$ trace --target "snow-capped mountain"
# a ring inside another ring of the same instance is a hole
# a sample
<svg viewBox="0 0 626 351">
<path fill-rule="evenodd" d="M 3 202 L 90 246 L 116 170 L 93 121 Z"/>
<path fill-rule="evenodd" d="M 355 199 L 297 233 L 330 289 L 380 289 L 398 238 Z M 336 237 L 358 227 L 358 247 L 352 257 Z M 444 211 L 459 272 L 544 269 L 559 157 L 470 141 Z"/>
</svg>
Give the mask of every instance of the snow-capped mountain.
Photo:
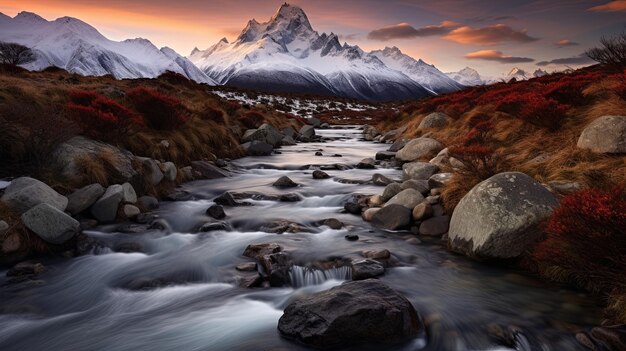
<svg viewBox="0 0 626 351">
<path fill-rule="evenodd" d="M 533 77 L 536 78 L 542 77 L 549 74 L 548 73 L 548 72 L 544 70 L 540 69 L 536 69 L 533 74 Z"/>
<path fill-rule="evenodd" d="M 26 69 L 39 70 L 51 66 L 56 66 L 78 74 L 99 76 L 109 74 L 119 78 L 154 78 L 167 71 L 173 71 L 201 83 L 215 84 L 215 82 L 186 59 L 168 48 L 159 49 L 148 40 L 139 38 L 126 40 L 121 42 L 111 41 L 98 32 L 95 28 L 75 18 L 65 17 L 49 21 L 33 13 L 22 12 L 13 18 L 0 14 L 0 41 L 17 43 L 31 48 L 37 56 L 35 61 L 24 65 Z"/>
<path fill-rule="evenodd" d="M 403 72 L 390 68 L 374 54 L 365 52 L 357 46 L 341 45 L 337 35 L 324 33 L 320 35 L 313 29 L 303 9 L 285 3 L 268 22 L 260 23 L 253 19 L 247 25 L 233 44 L 224 39 L 206 50 L 194 50 L 188 58 L 217 83 L 249 88 L 273 91 L 284 91 L 333 95 L 372 100 L 385 100 L 417 98 L 433 94 L 429 90 Z"/>
<path fill-rule="evenodd" d="M 385 49 L 372 51 L 371 54 L 375 56 L 383 62 L 388 67 L 404 73 L 424 87 L 437 94 L 457 91 L 464 88 L 464 85 L 452 79 L 432 65 L 427 64 L 421 59 L 417 60 L 405 54 L 399 48 L 395 47 L 385 47 Z"/>
<path fill-rule="evenodd" d="M 530 78 L 529 74 L 524 70 L 516 67 L 513 67 L 509 72 L 504 79 L 508 82 L 509 81 L 514 78 L 519 81 L 522 80 L 526 80 Z"/>
<path fill-rule="evenodd" d="M 469 67 L 466 67 L 461 70 L 457 72 L 450 72 L 445 74 L 455 81 L 463 85 L 468 86 L 473 86 L 484 85 L 489 83 L 489 81 L 485 79 L 474 69 Z"/>
</svg>

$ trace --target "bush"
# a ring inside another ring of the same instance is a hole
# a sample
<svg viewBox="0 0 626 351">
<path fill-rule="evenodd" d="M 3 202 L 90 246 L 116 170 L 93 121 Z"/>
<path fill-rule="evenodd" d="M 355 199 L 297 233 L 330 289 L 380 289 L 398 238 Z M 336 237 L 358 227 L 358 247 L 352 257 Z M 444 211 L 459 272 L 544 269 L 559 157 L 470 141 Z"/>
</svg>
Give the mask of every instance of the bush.
<svg viewBox="0 0 626 351">
<path fill-rule="evenodd" d="M 238 119 L 239 121 L 245 128 L 252 129 L 258 128 L 265 120 L 265 116 L 262 114 L 256 111 L 250 111 L 241 116 Z"/>
<path fill-rule="evenodd" d="M 603 36 L 600 40 L 601 47 L 594 48 L 587 51 L 586 55 L 590 58 L 608 67 L 608 68 L 620 71 L 626 68 L 626 32 L 621 32 L 623 33 L 610 37 Z"/>
<path fill-rule="evenodd" d="M 153 89 L 142 87 L 138 87 L 128 91 L 127 96 L 134 106 L 137 111 L 143 116 L 144 120 L 149 127 L 158 130 L 169 130 L 178 128 L 185 124 L 188 120 L 185 109 L 179 99 L 159 92 Z"/>
<path fill-rule="evenodd" d="M 476 124 L 476 126 L 466 135 L 462 144 L 454 146 L 449 149 L 449 155 L 461 161 L 464 165 L 464 169 L 460 171 L 466 175 L 478 178 L 480 180 L 486 179 L 497 173 L 498 163 L 499 159 L 494 149 L 488 145 L 491 141 L 490 134 L 493 129 L 493 123 L 484 121 Z"/>
<path fill-rule="evenodd" d="M 562 104 L 555 100 L 544 96 L 540 92 L 534 91 L 535 92 L 517 93 L 511 93 L 502 98 L 497 105 L 497 110 L 511 114 L 525 121 L 541 127 L 546 127 L 552 130 L 558 129 L 561 125 L 563 120 L 566 116 L 566 112 L 570 109 L 570 105 Z"/>
<path fill-rule="evenodd" d="M 623 185 L 610 191 L 586 190 L 572 194 L 562 199 L 560 207 L 553 212 L 545 227 L 547 239 L 536 246 L 530 255 L 538 266 L 541 273 L 555 280 L 566 281 L 594 290 L 612 289 L 620 285 L 625 288 L 626 280 L 624 273 L 626 269 L 626 195 Z"/>
</svg>

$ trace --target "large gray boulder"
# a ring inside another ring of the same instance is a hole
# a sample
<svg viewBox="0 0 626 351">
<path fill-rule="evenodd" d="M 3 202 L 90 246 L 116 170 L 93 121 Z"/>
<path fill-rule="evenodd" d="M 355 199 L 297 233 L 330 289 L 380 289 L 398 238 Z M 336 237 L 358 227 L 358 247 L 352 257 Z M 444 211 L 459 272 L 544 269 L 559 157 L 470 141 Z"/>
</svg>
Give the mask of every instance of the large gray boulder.
<svg viewBox="0 0 626 351">
<path fill-rule="evenodd" d="M 596 119 L 585 128 L 579 138 L 577 145 L 579 148 L 588 149 L 596 153 L 626 153 L 626 116 L 604 116 Z"/>
<path fill-rule="evenodd" d="M 388 141 L 392 141 L 394 140 L 399 136 L 406 131 L 407 127 L 399 127 L 401 128 L 394 129 L 383 134 L 381 138 L 380 137 L 380 142 L 385 143 Z"/>
<path fill-rule="evenodd" d="M 558 206 L 558 202 L 554 195 L 528 175 L 517 172 L 508 172 L 498 174 L 480 183 L 464 196 L 453 212 L 448 233 L 449 239 L 449 247 L 453 250 L 476 258 L 512 258 L 520 255 L 541 236 L 540 224 L 549 217 L 553 210 Z"/>
<path fill-rule="evenodd" d="M 440 129 L 444 127 L 449 123 L 450 119 L 446 114 L 439 112 L 435 112 L 426 116 L 421 122 L 418 127 L 418 130 L 429 128 Z"/>
<path fill-rule="evenodd" d="M 299 132 L 300 136 L 306 139 L 311 139 L 316 135 L 315 133 L 315 129 L 313 126 L 309 125 L 306 125 L 302 126 Z"/>
<path fill-rule="evenodd" d="M 66 211 L 73 215 L 76 215 L 86 210 L 91 206 L 104 194 L 105 190 L 100 184 L 95 183 L 84 187 L 77 190 L 68 196 L 68 203 Z"/>
<path fill-rule="evenodd" d="M 200 174 L 203 179 L 216 179 L 221 178 L 228 177 L 228 172 L 208 161 L 192 161 L 191 165 L 194 171 Z"/>
<path fill-rule="evenodd" d="M 363 131 L 364 139 L 367 141 L 373 141 L 376 137 L 380 135 L 380 133 L 377 129 L 376 127 L 367 125 L 364 129 Z"/>
<path fill-rule="evenodd" d="M 394 344 L 416 337 L 422 327 L 417 313 L 409 301 L 397 292 L 378 280 L 370 279 L 345 283 L 334 288 L 307 296 L 300 297 L 288 305 L 278 323 L 278 329 L 282 335 L 319 349 L 336 349 L 365 344 Z"/>
<path fill-rule="evenodd" d="M 253 156 L 270 156 L 273 150 L 273 145 L 264 142 L 255 140 L 255 141 L 248 142 L 241 145 L 248 155 Z"/>
<path fill-rule="evenodd" d="M 41 203 L 24 213 L 21 217 L 23 224 L 34 233 L 47 242 L 54 244 L 62 244 L 70 239 L 79 232 L 80 226 L 79 222 L 58 209 L 46 203 Z"/>
<path fill-rule="evenodd" d="M 159 163 L 155 160 L 150 158 L 144 157 L 136 157 L 136 160 L 141 164 L 143 176 L 144 180 L 149 184 L 153 186 L 159 184 L 163 180 L 164 176 L 163 172 L 161 170 Z"/>
<path fill-rule="evenodd" d="M 264 142 L 276 147 L 280 146 L 282 140 L 284 135 L 270 124 L 265 123 L 256 129 L 247 130 L 244 134 L 242 138 L 242 142 L 249 142 L 254 140 Z"/>
<path fill-rule="evenodd" d="M 433 164 L 424 162 L 411 162 L 403 165 L 402 167 L 404 180 L 428 180 L 431 176 L 439 171 L 439 167 Z"/>
<path fill-rule="evenodd" d="M 422 137 L 410 141 L 401 149 L 397 152 L 396 157 L 398 160 L 408 162 L 414 161 L 431 155 L 436 154 L 443 149 L 443 145 L 436 140 L 429 138 Z"/>
<path fill-rule="evenodd" d="M 412 215 L 411 209 L 398 204 L 392 204 L 384 207 L 378 211 L 373 215 L 371 223 L 377 227 L 389 230 L 398 230 L 407 227 L 411 223 Z"/>
<path fill-rule="evenodd" d="M 420 203 L 424 201 L 423 195 L 417 190 L 409 188 L 401 191 L 393 197 L 387 202 L 385 206 L 396 204 L 401 205 L 411 210 Z"/>
<path fill-rule="evenodd" d="M 137 202 L 137 195 L 133 187 L 130 183 L 124 183 L 123 185 L 122 183 L 123 193 L 123 202 L 127 203 L 131 203 L 133 204 Z"/>
<path fill-rule="evenodd" d="M 25 177 L 14 179 L 11 183 L 5 190 L 4 195 L 0 198 L 0 202 L 4 203 L 20 213 L 23 213 L 36 206 L 42 203 L 48 204 L 62 211 L 66 209 L 68 203 L 68 199 L 60 194 L 44 183 L 33 178 Z"/>
<path fill-rule="evenodd" d="M 107 189 L 103 196 L 94 203 L 90 210 L 95 219 L 101 222 L 111 222 L 115 220 L 117 216 L 118 207 L 124 198 L 124 190 L 122 185 L 110 185 Z"/>
<path fill-rule="evenodd" d="M 386 202 L 393 197 L 403 190 L 400 184 L 396 183 L 392 183 L 388 185 L 387 185 L 384 190 L 381 196 L 382 201 Z"/>
<path fill-rule="evenodd" d="M 132 165 L 133 156 L 130 152 L 122 150 L 114 146 L 89 139 L 81 136 L 77 136 L 62 144 L 57 147 L 51 155 L 51 165 L 60 171 L 60 175 L 69 180 L 78 183 L 82 182 L 84 171 L 81 164 L 86 160 L 92 160 L 100 163 L 105 162 L 105 166 L 111 177 L 115 177 L 115 181 L 125 182 L 130 181 L 137 173 Z"/>
<path fill-rule="evenodd" d="M 160 168 L 163 174 L 165 179 L 168 181 L 173 182 L 176 180 L 178 171 L 176 165 L 172 162 L 164 162 L 160 164 Z"/>
</svg>

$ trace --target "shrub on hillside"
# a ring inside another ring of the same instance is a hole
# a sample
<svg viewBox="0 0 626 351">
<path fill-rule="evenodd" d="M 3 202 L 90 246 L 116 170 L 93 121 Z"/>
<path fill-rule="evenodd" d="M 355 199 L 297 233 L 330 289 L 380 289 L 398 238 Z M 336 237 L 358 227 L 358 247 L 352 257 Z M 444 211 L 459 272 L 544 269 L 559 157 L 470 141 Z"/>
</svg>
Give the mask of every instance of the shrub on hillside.
<svg viewBox="0 0 626 351">
<path fill-rule="evenodd" d="M 463 163 L 464 167 L 461 172 L 468 176 L 472 176 L 480 181 L 488 178 L 497 173 L 498 163 L 499 159 L 497 154 L 494 149 L 490 146 L 491 140 L 490 135 L 493 129 L 493 124 L 487 121 L 483 121 L 476 124 L 474 128 L 466 135 L 462 144 L 450 147 L 449 152 L 450 156 L 455 158 Z"/>
<path fill-rule="evenodd" d="M 144 87 L 138 87 L 128 91 L 127 96 L 138 112 L 143 116 L 144 120 L 149 127 L 158 130 L 169 130 L 179 128 L 187 122 L 188 118 L 185 109 L 179 99 L 159 92 L 153 89 Z"/>
<path fill-rule="evenodd" d="M 545 97 L 541 92 L 533 91 L 534 92 L 516 93 L 511 93 L 502 98 L 497 105 L 498 110 L 515 116 L 525 121 L 541 127 L 546 127 L 552 130 L 558 129 L 561 125 L 563 120 L 566 116 L 566 112 L 570 109 L 569 105 L 563 104 L 553 99 Z"/>
<path fill-rule="evenodd" d="M 610 289 L 620 285 L 626 288 L 626 278 L 623 274 L 626 270 L 626 195 L 623 185 L 610 191 L 604 191 L 592 189 L 574 193 L 562 199 L 560 207 L 553 212 L 545 227 L 548 239 L 537 244 L 530 257 L 535 261 L 541 273 L 552 279 L 571 282 L 595 290 Z"/>
<path fill-rule="evenodd" d="M 596 48 L 591 49 L 586 52 L 586 55 L 590 58 L 608 67 L 608 68 L 620 71 L 626 68 L 626 31 L 620 34 L 610 37 L 603 36 L 600 40 L 601 46 Z"/>
<path fill-rule="evenodd" d="M 255 111 L 248 111 L 243 115 L 238 117 L 238 121 L 246 128 L 251 129 L 255 129 L 259 127 L 265 120 L 265 116 L 259 112 Z"/>
</svg>

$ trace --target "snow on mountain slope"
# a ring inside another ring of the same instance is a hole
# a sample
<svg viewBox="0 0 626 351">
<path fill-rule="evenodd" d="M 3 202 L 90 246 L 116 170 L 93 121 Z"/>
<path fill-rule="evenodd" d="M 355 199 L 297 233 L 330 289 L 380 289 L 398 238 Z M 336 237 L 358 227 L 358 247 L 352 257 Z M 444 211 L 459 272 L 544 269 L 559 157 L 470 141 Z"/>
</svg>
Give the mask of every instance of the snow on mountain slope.
<svg viewBox="0 0 626 351">
<path fill-rule="evenodd" d="M 457 72 L 452 72 L 446 73 L 447 76 L 459 83 L 466 86 L 475 86 L 488 84 L 488 82 L 482 78 L 478 72 L 474 69 L 469 67 L 465 67 L 465 68 Z"/>
<path fill-rule="evenodd" d="M 341 96 L 372 100 L 383 100 L 416 98 L 431 95 L 431 92 L 405 74 L 390 68 L 374 55 L 365 52 L 357 46 L 341 45 L 336 34 L 318 34 L 312 27 L 304 11 L 298 7 L 284 4 L 268 22 L 260 23 L 255 20 L 250 21 L 235 41 L 231 43 L 223 39 L 205 51 L 194 50 L 188 58 L 210 77 L 223 84 L 275 91 L 283 91 Z"/>
<path fill-rule="evenodd" d="M 111 74 L 117 78 L 151 78 L 156 77 L 166 71 L 176 72 L 202 83 L 215 83 L 200 70 L 194 70 L 191 62 L 170 50 L 161 51 L 146 39 L 131 39 L 120 42 L 111 41 L 98 32 L 95 28 L 75 18 L 63 17 L 50 22 L 33 13 L 22 12 L 13 18 L 4 15 L 0 16 L 0 41 L 18 43 L 33 49 L 38 59 L 23 66 L 28 69 L 40 70 L 49 66 L 56 66 L 81 75 L 93 75 L 97 76 Z"/>
<path fill-rule="evenodd" d="M 437 94 L 457 91 L 465 87 L 452 79 L 432 65 L 426 63 L 420 59 L 417 60 L 401 52 L 400 49 L 394 46 L 393 48 L 386 47 L 382 50 L 371 51 L 371 54 L 375 56 L 383 62 L 388 67 L 404 73 L 424 87 Z"/>
</svg>

